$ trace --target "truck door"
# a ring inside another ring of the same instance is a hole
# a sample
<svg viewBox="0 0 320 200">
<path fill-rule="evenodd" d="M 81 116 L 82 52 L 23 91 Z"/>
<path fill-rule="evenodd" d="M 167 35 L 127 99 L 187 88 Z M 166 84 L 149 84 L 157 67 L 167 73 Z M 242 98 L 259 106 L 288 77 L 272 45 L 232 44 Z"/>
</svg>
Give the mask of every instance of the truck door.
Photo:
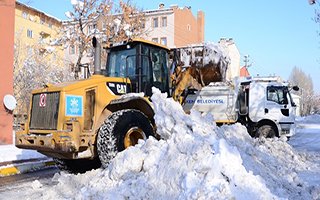
<svg viewBox="0 0 320 200">
<path fill-rule="evenodd" d="M 286 86 L 268 86 L 267 89 L 266 100 L 265 105 L 265 109 L 264 111 L 267 118 L 272 119 L 276 121 L 281 125 L 282 124 L 292 124 L 294 121 L 294 115 L 292 114 L 293 108 L 290 102 L 289 94 L 288 89 Z"/>
</svg>

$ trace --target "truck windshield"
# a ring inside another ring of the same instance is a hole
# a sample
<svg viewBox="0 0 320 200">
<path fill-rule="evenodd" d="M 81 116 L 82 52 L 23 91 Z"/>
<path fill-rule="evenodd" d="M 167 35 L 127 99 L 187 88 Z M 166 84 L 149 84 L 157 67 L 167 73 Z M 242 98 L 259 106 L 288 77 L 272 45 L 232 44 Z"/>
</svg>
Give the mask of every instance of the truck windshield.
<svg viewBox="0 0 320 200">
<path fill-rule="evenodd" d="M 275 102 L 279 104 L 288 104 L 288 88 L 284 86 L 271 86 L 267 87 L 267 100 Z"/>
</svg>

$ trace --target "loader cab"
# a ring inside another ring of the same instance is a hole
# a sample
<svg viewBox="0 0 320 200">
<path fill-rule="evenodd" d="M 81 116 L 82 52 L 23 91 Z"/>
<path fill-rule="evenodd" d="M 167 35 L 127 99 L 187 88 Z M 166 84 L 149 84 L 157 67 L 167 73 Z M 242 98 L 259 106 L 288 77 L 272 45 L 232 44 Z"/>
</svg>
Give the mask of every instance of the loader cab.
<svg viewBox="0 0 320 200">
<path fill-rule="evenodd" d="M 142 40 L 133 40 L 131 41 L 122 43 L 111 47 L 107 49 L 107 59 L 105 75 L 109 77 L 123 77 L 125 82 L 129 79 L 131 84 L 127 90 L 127 92 L 138 93 L 143 92 L 147 96 L 152 96 L 152 87 L 156 87 L 163 92 L 169 92 L 169 85 L 168 62 L 168 51 L 170 50 L 163 46 L 146 41 Z"/>
</svg>

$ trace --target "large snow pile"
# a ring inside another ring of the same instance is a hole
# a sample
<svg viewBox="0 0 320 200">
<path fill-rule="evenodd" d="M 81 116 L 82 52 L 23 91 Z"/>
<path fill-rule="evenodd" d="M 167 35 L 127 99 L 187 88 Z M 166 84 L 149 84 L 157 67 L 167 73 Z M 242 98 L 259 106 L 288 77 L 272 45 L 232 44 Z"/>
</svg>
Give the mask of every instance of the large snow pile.
<svg viewBox="0 0 320 200">
<path fill-rule="evenodd" d="M 153 138 L 144 141 L 140 141 L 138 145 L 131 147 L 117 155 L 106 170 L 100 169 L 77 175 L 62 173 L 55 175 L 54 180 L 58 183 L 54 186 L 43 185 L 38 181 L 33 182 L 30 194 L 31 198 L 54 199 L 320 199 L 320 188 L 316 179 L 320 174 L 319 166 L 312 162 L 307 155 L 296 152 L 283 138 L 277 139 L 252 139 L 248 134 L 245 128 L 239 124 L 230 126 L 216 127 L 211 116 L 202 116 L 197 112 L 193 112 L 189 115 L 185 114 L 179 104 L 171 99 L 167 99 L 166 94 L 162 94 L 155 88 L 152 100 L 155 106 L 157 131 L 163 139 L 159 141 Z M 314 176 L 313 182 L 307 179 Z"/>
</svg>

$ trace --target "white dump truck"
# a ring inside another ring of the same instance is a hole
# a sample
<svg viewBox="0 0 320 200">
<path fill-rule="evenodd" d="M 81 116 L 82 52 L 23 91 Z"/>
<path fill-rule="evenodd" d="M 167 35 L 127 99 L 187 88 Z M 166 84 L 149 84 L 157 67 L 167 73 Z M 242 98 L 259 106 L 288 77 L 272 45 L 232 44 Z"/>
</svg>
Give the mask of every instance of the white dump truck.
<svg viewBox="0 0 320 200">
<path fill-rule="evenodd" d="M 284 135 L 289 137 L 294 133 L 295 109 L 296 106 L 292 99 L 289 88 L 287 83 L 283 82 L 279 77 L 258 77 L 254 78 L 235 78 L 233 82 L 213 82 L 197 91 L 195 90 L 190 90 L 184 100 L 183 105 L 186 112 L 190 111 L 192 109 L 207 113 L 211 113 L 214 117 L 217 124 L 235 123 L 239 122 L 246 126 L 251 136 L 256 137 L 264 136 L 265 137 L 272 137 Z M 298 90 L 296 86 L 291 89 Z"/>
</svg>

